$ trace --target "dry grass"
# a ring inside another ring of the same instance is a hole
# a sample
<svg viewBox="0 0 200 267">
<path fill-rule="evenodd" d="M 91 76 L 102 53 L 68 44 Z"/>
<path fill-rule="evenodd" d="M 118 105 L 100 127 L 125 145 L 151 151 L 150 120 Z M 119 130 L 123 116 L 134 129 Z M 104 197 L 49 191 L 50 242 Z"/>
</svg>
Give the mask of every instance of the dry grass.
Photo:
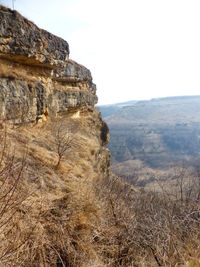
<svg viewBox="0 0 200 267">
<path fill-rule="evenodd" d="M 59 168 L 55 168 L 57 154 L 53 135 L 51 131 L 53 124 L 49 123 L 32 127 L 7 127 L 7 142 L 9 142 L 9 146 L 14 148 L 16 160 L 20 163 L 25 150 L 27 151 L 26 156 L 26 172 L 23 172 L 22 180 L 24 185 L 25 192 L 29 192 L 28 197 L 20 206 L 20 213 L 24 216 L 13 218 L 20 234 L 14 234 L 14 232 L 7 237 L 7 241 L 14 246 L 15 235 L 17 239 L 17 244 L 22 244 L 2 262 L 2 266 L 92 266 L 92 261 L 98 266 L 99 258 L 92 243 L 93 237 L 92 233 L 96 227 L 98 221 L 100 217 L 99 203 L 95 199 L 94 191 L 92 187 L 92 180 L 100 173 L 96 173 L 93 167 L 96 163 L 95 152 L 91 160 L 91 146 L 89 143 L 92 138 L 89 132 L 85 132 L 84 127 L 78 133 L 74 132 L 74 137 L 79 139 L 79 145 L 74 148 L 72 153 L 68 153 L 63 158 Z M 63 122 L 68 127 L 78 123 L 70 119 Z M 99 148 L 98 139 L 95 135 L 93 139 L 96 149 Z M 81 149 L 85 149 L 84 157 L 80 157 Z"/>
<path fill-rule="evenodd" d="M 117 178 L 111 179 L 101 180 L 97 190 L 100 199 L 104 202 L 104 206 L 107 219 L 100 228 L 99 237 L 98 241 L 102 248 L 102 252 L 104 256 L 106 266 L 186 266 L 193 263 L 199 264 L 200 254 L 200 246 L 199 242 L 200 236 L 200 202 L 195 198 L 181 200 L 180 198 L 175 199 L 170 197 L 165 192 L 157 194 L 152 192 L 144 192 L 146 191 L 137 192 L 129 185 L 123 183 Z"/>
<path fill-rule="evenodd" d="M 100 133 L 100 127 L 94 123 L 94 115 L 86 114 L 79 120 L 74 120 L 69 117 L 62 120 L 62 124 L 67 128 L 74 129 L 74 137 L 78 142 L 78 146 L 74 146 L 72 150 L 64 155 L 59 168 L 54 168 L 57 161 L 57 153 L 52 129 L 54 122 L 49 122 L 35 126 L 19 127 L 7 127 L 7 131 L 1 130 L 1 147 L 2 157 L 0 178 L 1 184 L 6 176 L 8 181 L 0 188 L 0 197 L 18 180 L 15 192 L 11 198 L 11 207 L 0 218 L 0 223 L 8 220 L 7 226 L 1 229 L 0 266 L 46 266 L 96 267 L 111 266 L 185 266 L 196 267 L 200 258 L 199 233 L 200 221 L 199 208 L 199 202 L 172 200 L 165 192 L 161 195 L 142 192 L 116 177 L 102 177 L 102 169 L 105 162 L 101 146 Z M 0 207 L 6 203 L 5 199 L 0 199 Z"/>
</svg>

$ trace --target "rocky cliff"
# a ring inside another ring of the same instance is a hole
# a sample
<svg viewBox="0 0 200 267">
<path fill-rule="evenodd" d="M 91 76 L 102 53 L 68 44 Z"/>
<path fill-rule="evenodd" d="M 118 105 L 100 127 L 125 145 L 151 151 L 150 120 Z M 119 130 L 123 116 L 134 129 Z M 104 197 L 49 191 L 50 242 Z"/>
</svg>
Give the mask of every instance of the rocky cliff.
<svg viewBox="0 0 200 267">
<path fill-rule="evenodd" d="M 93 125 L 88 127 L 93 128 L 93 136 L 97 136 L 100 154 L 103 153 L 107 166 L 109 166 L 109 152 L 104 146 L 108 141 L 108 130 L 101 118 L 100 113 L 93 107 L 97 102 L 96 87 L 92 80 L 91 72 L 85 67 L 77 63 L 69 58 L 69 46 L 66 41 L 44 30 L 40 29 L 33 23 L 22 16 L 16 11 L 0 6 L 0 107 L 0 122 L 6 121 L 6 124 L 12 124 L 16 125 L 25 124 L 35 124 L 54 119 L 68 117 L 81 120 L 82 124 L 89 116 L 93 122 Z M 106 174 L 110 169 L 106 167 Z"/>
<path fill-rule="evenodd" d="M 60 113 L 71 111 L 84 110 L 91 108 L 97 103 L 96 88 L 92 81 L 92 77 L 90 71 L 83 66 L 69 59 L 69 46 L 66 41 L 44 30 L 39 29 L 37 26 L 16 12 L 1 6 L 0 11 L 0 79 L 0 120 L 5 120 L 16 123 L 25 122 L 34 122 L 41 118 L 45 119 L 48 116 L 56 116 Z"/>
<path fill-rule="evenodd" d="M 102 258 L 97 255 L 94 237 L 97 226 L 101 219 L 100 215 L 103 211 L 96 195 L 97 187 L 97 182 L 107 178 L 110 173 L 110 154 L 105 145 L 108 141 L 108 126 L 102 121 L 100 113 L 93 107 L 97 102 L 96 87 L 92 80 L 91 72 L 83 66 L 69 59 L 69 46 L 66 41 L 38 27 L 15 11 L 0 6 L 0 233 L 0 266 L 93 266 L 97 260 L 102 267 Z"/>
</svg>

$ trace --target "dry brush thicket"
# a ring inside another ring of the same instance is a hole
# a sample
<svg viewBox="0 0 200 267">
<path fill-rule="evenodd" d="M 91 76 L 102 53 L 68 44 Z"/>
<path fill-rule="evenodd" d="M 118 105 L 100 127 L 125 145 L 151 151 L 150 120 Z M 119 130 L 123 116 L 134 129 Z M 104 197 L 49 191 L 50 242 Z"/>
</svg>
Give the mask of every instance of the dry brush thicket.
<svg viewBox="0 0 200 267">
<path fill-rule="evenodd" d="M 74 132 L 73 138 L 76 145 L 67 150 L 67 158 L 64 154 L 59 168 L 55 168 L 55 159 L 58 154 L 51 123 L 41 131 L 45 132 L 45 139 L 39 131 L 36 135 L 36 129 L 28 137 L 29 132 L 20 129 L 20 135 L 16 136 L 16 148 L 10 145 L 10 136 L 14 133 L 8 135 L 6 130 L 1 129 L 0 194 L 0 266 L 45 266 L 66 267 L 83 266 L 99 267 L 106 266 L 114 267 L 121 266 L 125 267 L 138 266 L 183 266 L 198 267 L 200 256 L 200 222 L 199 175 L 192 177 L 190 183 L 185 183 L 186 178 L 182 173 L 176 174 L 177 193 L 166 191 L 160 183 L 161 193 L 147 192 L 136 188 L 114 176 L 102 178 L 94 177 L 91 166 L 87 165 L 87 158 L 94 154 L 93 150 L 89 156 L 87 150 L 94 149 L 93 145 L 89 147 L 88 143 Z M 36 136 L 35 147 L 22 139 L 32 136 Z M 23 152 L 18 153 L 17 137 L 20 141 L 20 147 L 24 146 Z M 68 129 L 67 125 L 62 123 L 61 128 Z M 73 173 L 68 170 L 73 163 Z M 78 169 L 76 165 L 82 165 L 82 169 Z M 58 126 L 55 131 L 59 132 Z M 81 154 L 81 159 L 77 156 Z M 87 175 L 83 175 L 83 170 Z"/>
<path fill-rule="evenodd" d="M 7 133 L 6 129 L 1 131 L 0 140 L 0 205 L 0 240 L 1 238 L 0 247 L 0 266 L 5 266 L 14 265 L 10 262 L 17 262 L 18 253 L 23 246 L 25 241 L 29 239 L 29 235 L 24 235 L 21 228 L 22 221 L 24 220 L 25 214 L 23 211 L 24 203 L 28 198 L 31 194 L 25 186 L 24 180 L 24 176 L 26 172 L 26 154 L 24 154 L 20 161 L 15 157 L 15 151 L 12 149 L 10 149 L 10 145 L 7 139 Z"/>
<path fill-rule="evenodd" d="M 88 177 L 76 177 L 83 167 L 89 176 L 92 167 L 87 166 L 87 159 L 78 158 L 80 146 L 89 146 L 79 139 L 79 146 L 73 144 L 73 153 L 64 154 L 59 168 L 55 168 L 55 158 L 57 160 L 58 153 L 54 135 L 52 135 L 52 124 L 40 129 L 18 128 L 9 127 L 8 131 L 1 130 L 1 165 L 0 180 L 1 184 L 0 195 L 0 242 L 0 266 L 85 266 L 86 263 L 93 264 L 97 256 L 94 250 L 92 241 L 93 237 L 92 233 L 96 228 L 100 212 L 92 188 L 92 183 L 90 183 Z M 62 123 L 62 129 L 65 128 L 66 132 L 69 127 Z M 34 138 L 30 144 L 27 140 L 32 138 Z M 13 139 L 16 147 L 12 148 Z M 83 156 L 87 157 L 87 150 Z M 24 154 L 19 150 L 25 150 Z M 62 139 L 61 145 L 65 144 Z M 70 129 L 72 134 L 74 129 Z M 73 126 L 77 129 L 77 125 Z"/>
<path fill-rule="evenodd" d="M 113 180 L 107 179 L 103 181 L 101 192 L 99 191 L 100 199 L 104 199 L 106 208 L 107 220 L 99 239 L 102 246 L 102 250 L 107 260 L 107 266 L 200 266 L 200 213 L 199 190 L 192 185 L 187 191 L 181 194 L 180 190 L 176 195 L 177 199 L 168 192 L 162 191 L 162 193 L 146 192 L 143 190 L 135 192 L 129 184 L 124 184 L 116 178 Z M 190 197 L 188 197 L 188 191 L 190 191 Z"/>
</svg>

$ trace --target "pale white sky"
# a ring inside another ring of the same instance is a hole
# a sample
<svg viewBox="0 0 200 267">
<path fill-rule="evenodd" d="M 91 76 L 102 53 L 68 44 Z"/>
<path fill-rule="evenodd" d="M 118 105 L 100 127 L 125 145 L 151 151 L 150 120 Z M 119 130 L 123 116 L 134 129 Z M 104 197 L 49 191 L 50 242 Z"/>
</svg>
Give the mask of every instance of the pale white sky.
<svg viewBox="0 0 200 267">
<path fill-rule="evenodd" d="M 15 0 L 16 9 L 39 26 L 67 40 L 70 46 L 70 57 L 89 68 L 92 73 L 94 81 L 97 85 L 97 92 L 99 99 L 99 104 L 105 104 L 129 100 L 142 99 L 178 95 L 200 95 L 200 0 L 55 0 Z M 11 6 L 12 0 L 0 0 L 0 2 Z"/>
</svg>

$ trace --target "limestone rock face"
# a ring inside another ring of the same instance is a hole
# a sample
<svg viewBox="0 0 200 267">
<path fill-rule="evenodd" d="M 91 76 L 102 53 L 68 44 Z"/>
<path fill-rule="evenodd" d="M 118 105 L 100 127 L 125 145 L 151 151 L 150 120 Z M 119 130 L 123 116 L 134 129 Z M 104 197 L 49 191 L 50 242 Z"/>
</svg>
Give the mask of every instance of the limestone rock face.
<svg viewBox="0 0 200 267">
<path fill-rule="evenodd" d="M 34 122 L 43 116 L 56 116 L 60 113 L 63 113 L 80 110 L 87 110 L 87 108 L 93 108 L 97 102 L 96 87 L 92 80 L 91 72 L 85 67 L 69 59 L 69 46 L 67 42 L 60 38 L 44 30 L 39 29 L 36 25 L 29 21 L 18 13 L 0 5 L 0 100 L 0 120 L 6 120 L 12 123 Z"/>
<path fill-rule="evenodd" d="M 30 62 L 33 64 L 43 64 L 49 66 L 63 66 L 68 58 L 69 54 L 69 46 L 67 42 L 60 38 L 51 34 L 44 30 L 39 29 L 38 27 L 15 11 L 0 6 L 0 19 L 1 17 L 0 26 L 0 56 L 1 56 L 23 62 Z"/>
<path fill-rule="evenodd" d="M 5 119 L 14 123 L 22 123 L 26 121 L 33 121 L 37 116 L 40 109 L 41 113 L 43 108 L 39 102 L 39 98 L 36 97 L 41 93 L 35 88 L 31 88 L 26 81 L 15 80 L 11 80 L 3 78 L 4 79 L 0 79 L 0 108 L 1 120 Z M 38 87 L 39 90 L 39 84 Z"/>
<path fill-rule="evenodd" d="M 72 60 L 68 60 L 66 68 L 65 67 L 62 71 L 56 72 L 58 71 L 54 71 L 53 76 L 56 78 L 54 79 L 65 81 L 70 81 L 74 82 L 83 81 L 92 82 L 92 78 L 90 70 L 89 70 L 85 67 L 79 64 Z"/>
<path fill-rule="evenodd" d="M 0 119 L 3 120 L 5 119 L 11 123 L 23 123 L 34 122 L 44 114 L 55 116 L 59 113 L 65 113 L 69 111 L 73 111 L 75 112 L 79 109 L 83 109 L 92 106 L 92 108 L 97 101 L 97 98 L 95 94 L 86 90 L 85 91 L 79 90 L 73 91 L 70 87 L 70 90 L 66 90 L 66 84 L 63 91 L 63 85 L 59 90 L 59 84 L 54 84 L 51 82 L 47 85 L 44 83 L 39 81 L 33 82 L 13 79 L 5 78 L 0 78 Z M 49 90 L 44 86 L 49 86 L 50 90 Z"/>
<path fill-rule="evenodd" d="M 85 125 L 86 129 L 90 134 L 89 143 L 95 144 L 94 149 L 93 156 L 95 156 L 95 172 L 99 175 L 108 175 L 110 167 L 110 154 L 108 149 L 103 146 L 107 143 L 109 137 L 108 130 L 99 113 L 94 107 L 97 102 L 96 87 L 92 80 L 92 76 L 90 70 L 70 59 L 69 58 L 69 47 L 67 42 L 60 38 L 40 29 L 35 25 L 16 12 L 6 8 L 0 5 L 0 124 L 4 121 L 8 124 L 26 124 L 31 123 L 33 124 L 43 122 L 48 123 L 48 117 L 52 118 L 59 117 L 60 120 L 68 118 L 81 121 L 80 125 Z"/>
</svg>

